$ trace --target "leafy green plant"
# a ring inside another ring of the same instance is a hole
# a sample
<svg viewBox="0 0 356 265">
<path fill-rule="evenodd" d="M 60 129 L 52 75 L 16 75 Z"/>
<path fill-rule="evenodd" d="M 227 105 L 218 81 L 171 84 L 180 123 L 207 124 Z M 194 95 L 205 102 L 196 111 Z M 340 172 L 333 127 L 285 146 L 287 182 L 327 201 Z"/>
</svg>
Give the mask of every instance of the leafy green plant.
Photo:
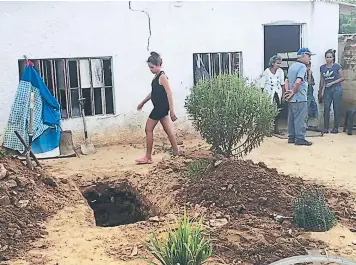
<svg viewBox="0 0 356 265">
<path fill-rule="evenodd" d="M 205 263 L 208 258 L 212 255 L 212 247 L 210 241 L 206 239 L 203 233 L 204 229 L 202 222 L 202 218 L 199 222 L 194 222 L 190 220 L 186 212 L 185 212 L 182 220 L 177 223 L 178 227 L 175 229 L 169 228 L 167 237 L 160 240 L 158 239 L 156 234 L 152 233 L 149 240 L 149 243 L 144 243 L 144 246 L 157 261 L 155 262 L 150 260 L 144 259 L 148 264 L 155 265 L 201 265 Z"/>
<path fill-rule="evenodd" d="M 187 172 L 188 178 L 194 180 L 198 180 L 202 178 L 204 173 L 205 173 L 211 164 L 211 162 L 207 159 L 200 159 L 193 161 L 189 164 L 187 168 Z"/>
<path fill-rule="evenodd" d="M 352 14 L 340 14 L 339 23 L 339 34 L 355 34 L 356 32 L 356 13 L 354 12 L 350 13 Z"/>
<path fill-rule="evenodd" d="M 275 118 L 278 112 L 277 106 L 271 103 L 271 99 L 254 84 L 245 79 L 240 78 L 236 75 L 221 75 L 209 80 L 202 80 L 192 87 L 190 95 L 186 99 L 185 106 L 195 128 L 210 145 L 214 154 L 230 157 L 234 156 L 241 157 L 260 145 L 266 135 L 269 135 Z"/>
<path fill-rule="evenodd" d="M 354 11 L 349 14 L 340 14 L 339 21 L 339 34 L 355 34 L 356 32 L 356 11 L 355 13 Z M 352 4 L 356 4 L 356 0 L 345 0 L 340 2 L 344 2 Z"/>
</svg>

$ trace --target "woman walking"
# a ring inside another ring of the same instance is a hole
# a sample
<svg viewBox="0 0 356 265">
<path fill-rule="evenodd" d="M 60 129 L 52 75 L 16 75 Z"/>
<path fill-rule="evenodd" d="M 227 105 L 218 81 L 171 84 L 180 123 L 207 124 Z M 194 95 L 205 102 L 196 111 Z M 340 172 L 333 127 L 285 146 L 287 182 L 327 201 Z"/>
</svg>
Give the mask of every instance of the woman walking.
<svg viewBox="0 0 356 265">
<path fill-rule="evenodd" d="M 162 69 L 162 59 L 159 54 L 155 52 L 152 52 L 147 61 L 148 66 L 151 72 L 155 75 L 151 84 L 152 89 L 148 96 L 136 107 L 140 111 L 146 103 L 150 100 L 152 101 L 154 107 L 146 123 L 146 155 L 143 157 L 136 160 L 136 164 L 152 164 L 153 135 L 153 131 L 159 121 L 162 125 L 164 130 L 168 136 L 173 150 L 173 155 L 178 155 L 178 147 L 168 115 L 170 114 L 170 117 L 173 122 L 177 120 L 177 118 L 175 114 L 171 89 L 166 75 Z"/>
<path fill-rule="evenodd" d="M 271 104 L 276 103 L 279 109 L 282 102 L 282 97 L 284 89 L 285 82 L 285 78 L 283 70 L 280 67 L 282 60 L 281 56 L 277 55 L 273 55 L 269 60 L 269 65 L 267 69 L 263 73 L 261 78 L 260 83 L 262 90 L 270 96 L 271 100 Z M 275 119 L 274 126 L 274 133 L 279 133 L 278 126 L 279 113 Z"/>
<path fill-rule="evenodd" d="M 339 132 L 340 115 L 342 99 L 343 88 L 342 87 L 342 83 L 344 80 L 344 75 L 341 64 L 335 63 L 335 50 L 330 49 L 325 52 L 326 63 L 320 67 L 320 81 L 318 97 L 320 103 L 324 100 L 324 126 L 323 133 L 329 133 L 330 114 L 331 104 L 333 104 L 334 118 L 334 124 L 333 128 L 330 132 L 335 134 Z"/>
</svg>

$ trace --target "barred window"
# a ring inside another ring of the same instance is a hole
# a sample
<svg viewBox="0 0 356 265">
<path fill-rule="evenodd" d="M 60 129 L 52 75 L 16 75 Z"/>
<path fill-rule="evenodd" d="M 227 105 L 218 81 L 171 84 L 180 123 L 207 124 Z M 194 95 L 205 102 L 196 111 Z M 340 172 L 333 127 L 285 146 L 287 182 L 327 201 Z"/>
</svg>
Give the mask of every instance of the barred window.
<svg viewBox="0 0 356 265">
<path fill-rule="evenodd" d="M 242 77 L 242 52 L 221 52 L 217 53 L 194 53 L 193 56 L 194 85 L 202 78 L 211 78 L 217 75 L 224 74 L 236 74 Z"/>
<path fill-rule="evenodd" d="M 114 114 L 114 98 L 112 74 L 112 57 L 93 57 L 91 58 L 72 58 L 50 59 L 39 59 L 31 60 L 34 64 L 35 68 L 38 72 L 54 97 L 56 97 L 61 107 L 61 117 L 64 119 L 80 117 L 79 98 L 85 98 L 84 111 L 85 109 L 85 115 L 89 116 L 110 114 Z M 19 70 L 19 76 L 22 76 L 25 66 L 25 60 L 18 60 Z"/>
</svg>

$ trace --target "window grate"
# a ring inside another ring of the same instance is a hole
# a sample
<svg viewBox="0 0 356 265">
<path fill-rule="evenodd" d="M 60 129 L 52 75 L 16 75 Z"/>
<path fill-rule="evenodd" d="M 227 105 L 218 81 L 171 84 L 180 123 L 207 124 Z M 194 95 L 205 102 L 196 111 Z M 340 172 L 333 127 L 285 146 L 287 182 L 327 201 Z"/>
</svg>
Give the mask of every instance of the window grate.
<svg viewBox="0 0 356 265">
<path fill-rule="evenodd" d="M 61 117 L 64 119 L 80 117 L 79 98 L 86 98 L 84 106 L 85 115 L 90 116 L 99 115 L 114 114 L 114 97 L 112 75 L 112 57 L 93 57 L 91 58 L 73 58 L 51 59 L 41 59 L 31 60 L 34 64 L 35 69 L 36 69 L 52 94 L 58 101 L 61 107 Z M 19 76 L 21 79 L 25 66 L 25 60 L 18 60 L 19 70 Z"/>
<path fill-rule="evenodd" d="M 218 75 L 225 74 L 236 74 L 242 77 L 242 52 L 220 52 L 216 53 L 193 53 L 193 69 L 194 73 L 200 68 L 204 68 L 210 77 L 211 78 Z M 200 78 L 195 74 L 194 77 L 194 85 L 198 82 Z"/>
</svg>

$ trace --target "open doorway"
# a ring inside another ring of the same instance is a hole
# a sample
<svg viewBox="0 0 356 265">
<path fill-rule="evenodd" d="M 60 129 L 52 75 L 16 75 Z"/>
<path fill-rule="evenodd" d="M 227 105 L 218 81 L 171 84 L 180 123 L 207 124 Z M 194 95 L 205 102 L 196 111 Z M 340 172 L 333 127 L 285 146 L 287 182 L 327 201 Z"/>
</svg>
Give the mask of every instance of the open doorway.
<svg viewBox="0 0 356 265">
<path fill-rule="evenodd" d="M 282 56 L 283 60 L 281 67 L 284 71 L 286 76 L 289 67 L 297 58 L 296 54 L 299 49 L 302 45 L 302 24 L 284 25 L 278 25 L 274 24 L 272 25 L 264 25 L 264 70 L 268 67 L 269 58 L 274 55 L 278 54 Z M 279 119 L 279 123 L 281 127 L 285 127 L 288 113 L 287 104 L 283 104 L 281 112 Z"/>
</svg>

